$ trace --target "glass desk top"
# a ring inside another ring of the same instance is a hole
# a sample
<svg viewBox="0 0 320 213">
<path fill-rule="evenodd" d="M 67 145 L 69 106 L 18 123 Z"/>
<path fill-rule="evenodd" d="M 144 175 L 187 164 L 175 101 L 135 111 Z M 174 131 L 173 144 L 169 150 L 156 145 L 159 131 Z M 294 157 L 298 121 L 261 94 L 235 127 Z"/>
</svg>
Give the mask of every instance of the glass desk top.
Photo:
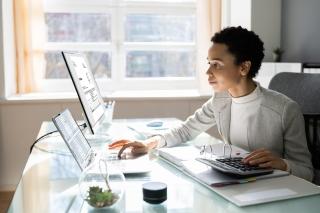
<svg viewBox="0 0 320 213">
<path fill-rule="evenodd" d="M 195 212 L 199 213 L 224 212 L 264 212 L 268 213 L 285 212 L 319 212 L 320 202 L 320 195 L 306 197 L 251 206 L 245 207 L 238 207 L 232 203 L 202 185 L 186 175 L 174 167 L 159 159 L 154 154 L 150 154 L 152 165 L 152 171 L 146 174 L 132 175 L 126 176 L 125 189 L 125 194 L 116 209 L 108 212 L 116 212 L 139 213 L 143 212 L 176 213 L 191 213 Z M 99 209 L 93 209 L 86 204 L 79 195 L 78 178 L 80 175 L 80 169 L 70 154 L 64 153 L 46 152 L 36 148 L 30 155 L 8 211 L 11 212 L 99 212 Z M 142 184 L 150 181 L 160 181 L 167 184 L 168 196 L 167 201 L 159 205 L 152 205 L 143 201 L 142 196 Z M 213 140 L 205 132 L 189 143 L 195 143 Z M 40 135 L 52 128 L 48 122 L 44 122 L 41 128 L 39 135 Z M 105 144 L 101 144 L 101 148 L 106 146 L 107 141 Z"/>
</svg>

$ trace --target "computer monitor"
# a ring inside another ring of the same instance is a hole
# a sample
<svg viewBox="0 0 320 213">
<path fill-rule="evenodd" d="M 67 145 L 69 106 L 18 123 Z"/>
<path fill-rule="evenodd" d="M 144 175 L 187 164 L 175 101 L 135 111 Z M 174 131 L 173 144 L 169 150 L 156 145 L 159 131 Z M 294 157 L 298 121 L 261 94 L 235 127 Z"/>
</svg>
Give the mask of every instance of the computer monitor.
<svg viewBox="0 0 320 213">
<path fill-rule="evenodd" d="M 89 167 L 89 163 L 93 162 L 92 159 L 95 155 L 94 150 L 93 150 L 80 129 L 73 117 L 71 113 L 68 109 L 65 109 L 65 110 L 53 118 L 52 119 L 53 122 L 66 144 L 79 166 L 81 170 L 84 170 L 88 165 Z"/>
<path fill-rule="evenodd" d="M 82 107 L 85 119 L 88 125 L 89 129 L 92 134 L 96 134 L 98 127 L 98 123 L 100 123 L 103 118 L 105 111 L 105 106 L 97 84 L 95 80 L 92 72 L 89 65 L 88 61 L 83 53 L 75 52 L 62 52 L 62 55 L 66 64 L 69 73 L 75 88 Z"/>
</svg>

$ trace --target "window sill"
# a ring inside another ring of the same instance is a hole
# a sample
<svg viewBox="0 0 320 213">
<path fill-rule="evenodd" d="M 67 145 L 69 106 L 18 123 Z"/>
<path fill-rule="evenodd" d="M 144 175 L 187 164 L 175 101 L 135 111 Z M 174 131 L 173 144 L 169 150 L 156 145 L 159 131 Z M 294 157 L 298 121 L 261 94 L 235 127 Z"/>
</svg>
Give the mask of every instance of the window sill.
<svg viewBox="0 0 320 213">
<path fill-rule="evenodd" d="M 132 100 L 191 100 L 189 99 L 195 100 L 199 100 L 210 97 L 210 95 L 204 94 L 200 94 L 198 90 L 156 90 L 140 91 L 120 91 L 109 93 L 103 93 L 102 95 L 104 99 L 121 100 L 125 101 Z M 61 93 L 36 93 L 20 94 L 16 94 L 1 100 L 0 101 L 1 104 L 9 103 L 48 103 L 52 102 L 56 103 L 63 102 L 77 102 L 78 100 L 77 96 L 75 92 L 65 92 Z"/>
</svg>

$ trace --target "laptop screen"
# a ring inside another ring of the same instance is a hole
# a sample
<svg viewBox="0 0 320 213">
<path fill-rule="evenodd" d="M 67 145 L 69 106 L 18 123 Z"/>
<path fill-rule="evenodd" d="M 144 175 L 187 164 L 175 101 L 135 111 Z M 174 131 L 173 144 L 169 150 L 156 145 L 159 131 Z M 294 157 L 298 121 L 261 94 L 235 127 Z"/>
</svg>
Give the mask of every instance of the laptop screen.
<svg viewBox="0 0 320 213">
<path fill-rule="evenodd" d="M 85 169 L 86 161 L 90 153 L 91 147 L 87 141 L 72 115 L 68 109 L 67 109 L 52 119 L 55 125 L 66 143 L 72 154 L 82 170 Z"/>
<path fill-rule="evenodd" d="M 95 127 L 98 123 L 99 120 L 103 117 L 105 110 L 105 106 L 98 87 L 91 70 L 89 66 L 88 62 L 84 54 L 80 53 L 72 52 L 62 52 L 63 57 L 67 66 L 67 68 L 75 88 L 78 96 L 87 122 L 90 130 L 92 134 L 95 134 Z"/>
</svg>

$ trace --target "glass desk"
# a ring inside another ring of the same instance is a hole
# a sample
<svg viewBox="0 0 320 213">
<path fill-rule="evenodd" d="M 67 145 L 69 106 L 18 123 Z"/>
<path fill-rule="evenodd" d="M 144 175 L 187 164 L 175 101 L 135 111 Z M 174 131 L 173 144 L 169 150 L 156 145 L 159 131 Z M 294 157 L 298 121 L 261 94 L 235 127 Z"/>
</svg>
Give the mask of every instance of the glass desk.
<svg viewBox="0 0 320 213">
<path fill-rule="evenodd" d="M 152 172 L 145 174 L 126 176 L 125 190 L 125 194 L 119 204 L 119 210 L 114 212 L 141 213 L 141 212 L 178 213 L 187 213 L 238 212 L 263 212 L 267 213 L 286 212 L 319 212 L 320 202 L 320 195 L 306 197 L 251 206 L 245 207 L 238 207 L 194 180 L 170 165 L 151 154 L 153 167 Z M 35 148 L 30 155 L 8 211 L 11 212 L 99 212 L 99 210 L 91 209 L 82 199 L 79 194 L 78 183 L 78 178 L 80 174 L 80 169 L 70 154 L 66 153 L 51 153 Z M 160 205 L 151 205 L 143 201 L 142 196 L 142 184 L 149 181 L 158 181 L 165 182 L 168 187 L 168 199 Z M 214 140 L 208 135 L 205 132 L 189 143 L 205 142 Z M 48 122 L 44 122 L 41 127 L 39 134 L 40 135 L 52 129 L 52 125 Z M 130 130 L 126 129 L 127 133 L 120 129 L 121 136 L 129 137 Z M 120 123 L 130 122 L 130 120 L 122 120 Z M 120 128 L 116 122 L 115 125 L 116 129 Z M 102 149 L 107 144 L 102 144 Z"/>
</svg>

